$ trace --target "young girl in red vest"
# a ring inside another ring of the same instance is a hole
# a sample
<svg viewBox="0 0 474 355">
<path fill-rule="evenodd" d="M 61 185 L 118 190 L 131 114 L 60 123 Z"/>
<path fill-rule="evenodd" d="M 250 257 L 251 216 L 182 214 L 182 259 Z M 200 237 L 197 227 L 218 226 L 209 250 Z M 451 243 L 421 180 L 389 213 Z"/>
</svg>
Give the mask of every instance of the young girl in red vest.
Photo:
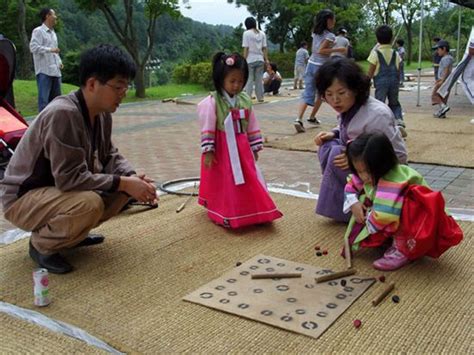
<svg viewBox="0 0 474 355">
<path fill-rule="evenodd" d="M 213 80 L 216 91 L 199 103 L 198 108 L 198 113 L 201 130 L 201 174 L 198 203 L 207 208 L 209 218 L 216 223 L 231 228 L 237 228 L 249 225 L 270 222 L 282 216 L 281 212 L 277 209 L 268 192 L 263 177 L 256 164 L 258 153 L 263 147 L 262 137 L 257 120 L 252 109 L 251 100 L 247 94 L 241 91 L 248 80 L 248 65 L 244 58 L 236 52 L 230 55 L 220 52 L 213 57 Z"/>
<path fill-rule="evenodd" d="M 346 153 L 352 173 L 349 177 L 345 190 L 344 213 L 353 212 L 345 235 L 353 251 L 361 247 L 378 247 L 388 243 L 390 247 L 386 250 L 382 258 L 375 261 L 372 265 L 377 269 L 387 271 L 396 270 L 423 256 L 438 257 L 450 247 L 462 241 L 463 233 L 452 217 L 446 215 L 444 200 L 440 192 L 435 192 L 429 189 L 423 177 L 415 170 L 399 163 L 390 140 L 381 132 L 371 134 L 363 134 L 348 144 Z"/>
</svg>

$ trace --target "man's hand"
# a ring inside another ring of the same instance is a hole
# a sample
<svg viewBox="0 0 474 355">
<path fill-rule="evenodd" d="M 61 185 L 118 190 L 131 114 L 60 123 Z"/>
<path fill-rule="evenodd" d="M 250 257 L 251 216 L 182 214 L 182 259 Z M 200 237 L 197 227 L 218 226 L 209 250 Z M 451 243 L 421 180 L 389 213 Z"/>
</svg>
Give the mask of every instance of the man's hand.
<svg viewBox="0 0 474 355">
<path fill-rule="evenodd" d="M 215 155 L 213 151 L 205 153 L 204 162 L 204 164 L 206 168 L 210 168 L 215 162 Z"/>
<path fill-rule="evenodd" d="M 343 153 L 336 156 L 333 161 L 334 166 L 335 166 L 343 170 L 349 169 L 349 165 L 347 157 L 345 153 Z"/>
<path fill-rule="evenodd" d="M 154 204 L 156 204 L 158 199 L 156 194 L 156 190 L 155 186 L 151 184 L 152 180 L 143 175 L 143 179 L 138 176 L 121 176 L 120 178 L 119 191 L 122 191 L 128 194 L 140 202 Z"/>
<path fill-rule="evenodd" d="M 58 53 L 60 53 L 60 49 L 58 48 L 51 48 L 51 52 L 54 53 L 60 54 Z"/>
<path fill-rule="evenodd" d="M 366 219 L 366 213 L 367 207 L 360 202 L 358 202 L 351 206 L 351 210 L 354 217 L 357 222 L 357 223 L 364 224 Z"/>
<path fill-rule="evenodd" d="M 333 139 L 335 136 L 336 135 L 332 132 L 319 132 L 314 139 L 314 141 L 317 146 L 321 146 L 324 142 Z"/>
<path fill-rule="evenodd" d="M 253 151 L 253 153 L 255 161 L 258 161 L 259 155 L 258 157 L 258 152 L 257 151 Z"/>
</svg>

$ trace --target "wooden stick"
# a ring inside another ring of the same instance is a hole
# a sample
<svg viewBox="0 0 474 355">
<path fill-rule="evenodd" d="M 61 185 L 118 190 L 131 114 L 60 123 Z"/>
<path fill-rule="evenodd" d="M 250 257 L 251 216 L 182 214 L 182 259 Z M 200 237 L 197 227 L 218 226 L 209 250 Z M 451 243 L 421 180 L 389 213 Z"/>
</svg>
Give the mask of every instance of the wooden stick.
<svg viewBox="0 0 474 355">
<path fill-rule="evenodd" d="M 182 211 L 185 207 L 188 202 L 195 196 L 196 186 L 197 186 L 195 181 L 194 185 L 193 190 L 191 194 L 176 210 L 176 213 L 178 213 Z"/>
<path fill-rule="evenodd" d="M 253 274 L 251 275 L 251 279 L 260 279 L 279 278 L 301 278 L 303 274 L 299 273 L 265 273 L 263 274 Z"/>
<path fill-rule="evenodd" d="M 350 246 L 348 238 L 344 238 L 344 250 L 346 266 L 347 269 L 351 269 L 352 267 L 352 263 Z"/>
<path fill-rule="evenodd" d="M 375 306 L 377 306 L 391 291 L 395 288 L 395 284 L 393 283 L 392 283 L 388 285 L 381 294 L 372 301 L 372 305 Z"/>
<path fill-rule="evenodd" d="M 321 283 L 323 282 L 341 278 L 343 277 L 352 275 L 356 273 L 356 269 L 350 269 L 346 270 L 330 274 L 316 278 L 316 283 Z"/>
</svg>

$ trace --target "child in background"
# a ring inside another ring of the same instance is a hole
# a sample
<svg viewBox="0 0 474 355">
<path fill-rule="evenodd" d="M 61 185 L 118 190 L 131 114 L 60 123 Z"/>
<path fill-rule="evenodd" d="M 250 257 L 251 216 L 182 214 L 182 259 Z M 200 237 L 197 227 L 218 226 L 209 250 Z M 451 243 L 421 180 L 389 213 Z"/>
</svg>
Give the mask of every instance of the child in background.
<svg viewBox="0 0 474 355">
<path fill-rule="evenodd" d="M 405 129 L 405 125 L 403 120 L 402 109 L 399 99 L 399 72 L 400 58 L 396 51 L 393 50 L 390 44 L 393 36 L 391 27 L 387 25 L 382 25 L 376 29 L 376 36 L 378 44 L 371 52 L 368 58 L 369 65 L 368 76 L 373 79 L 375 88 L 375 98 L 383 102 L 388 99 L 388 105 L 394 114 L 403 137 L 407 136 Z"/>
<path fill-rule="evenodd" d="M 263 177 L 256 164 L 258 153 L 263 147 L 262 136 L 252 108 L 250 97 L 242 91 L 247 81 L 249 74 L 247 62 L 238 52 L 230 55 L 220 52 L 213 57 L 213 80 L 216 91 L 199 103 L 198 112 L 201 130 L 201 174 L 198 203 L 207 208 L 209 218 L 216 223 L 231 228 L 237 228 L 249 225 L 270 222 L 282 216 L 281 212 L 277 209 L 268 192 Z"/>
<path fill-rule="evenodd" d="M 387 241 L 391 244 L 382 257 L 373 263 L 374 268 L 386 271 L 396 270 L 406 265 L 411 261 L 426 255 L 437 258 L 450 247 L 459 243 L 462 239 L 462 232 L 454 220 L 444 212 L 444 201 L 440 192 L 434 192 L 429 189 L 423 177 L 416 171 L 406 165 L 400 165 L 390 140 L 382 133 L 362 134 L 348 145 L 346 153 L 352 173 L 349 177 L 345 190 L 344 213 L 352 212 L 352 216 L 345 235 L 354 251 L 361 247 L 376 247 L 385 245 Z"/>
<path fill-rule="evenodd" d="M 400 87 L 404 87 L 404 61 L 406 52 L 404 48 L 404 40 L 399 38 L 396 42 L 397 48 L 397 52 L 400 58 L 399 73 L 399 83 Z"/>
<path fill-rule="evenodd" d="M 432 115 L 436 118 L 446 118 L 446 114 L 450 109 L 447 103 L 449 96 L 449 92 L 443 99 L 437 92 L 438 90 L 448 77 L 452 71 L 453 63 L 453 57 L 449 53 L 449 42 L 440 39 L 436 46 L 437 53 L 441 58 L 440 63 L 439 61 L 438 77 L 433 88 L 432 95 L 432 105 L 438 105 L 438 110 Z"/>
<path fill-rule="evenodd" d="M 432 40 L 433 45 L 432 49 L 433 51 L 432 60 L 434 72 L 435 81 L 437 81 L 439 78 L 438 73 L 439 67 L 439 63 L 441 59 L 441 58 L 438 54 L 436 44 L 442 39 L 438 37 L 434 37 Z"/>
<path fill-rule="evenodd" d="M 267 63 L 266 71 L 263 76 L 264 92 L 265 93 L 270 93 L 270 91 L 273 95 L 277 95 L 279 94 L 279 90 L 282 82 L 282 78 L 275 63 L 269 63 L 268 65 Z"/>
<path fill-rule="evenodd" d="M 303 79 L 309 57 L 308 48 L 307 42 L 302 41 L 299 48 L 296 53 L 295 57 L 294 72 L 294 85 L 293 89 L 303 89 Z"/>
<path fill-rule="evenodd" d="M 318 71 L 321 66 L 330 59 L 330 55 L 335 52 L 346 54 L 347 48 L 333 48 L 335 40 L 335 36 L 332 32 L 336 22 L 335 14 L 330 9 L 325 9 L 318 12 L 314 19 L 314 24 L 312 36 L 312 53 L 307 66 L 304 76 L 305 87 L 301 97 L 302 101 L 299 106 L 298 111 L 298 115 L 294 123 L 294 127 L 298 133 L 305 132 L 303 121 L 303 116 L 308 105 L 313 107 L 310 116 L 307 120 L 309 123 L 319 125 L 320 121 L 315 117 L 322 103 L 321 97 L 316 96 L 315 80 Z"/>
</svg>

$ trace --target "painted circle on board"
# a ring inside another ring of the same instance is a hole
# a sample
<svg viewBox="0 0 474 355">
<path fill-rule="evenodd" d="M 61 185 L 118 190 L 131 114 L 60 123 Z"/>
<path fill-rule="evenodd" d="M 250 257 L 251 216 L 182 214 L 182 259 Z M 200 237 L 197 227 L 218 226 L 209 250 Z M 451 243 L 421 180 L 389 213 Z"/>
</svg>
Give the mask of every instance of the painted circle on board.
<svg viewBox="0 0 474 355">
<path fill-rule="evenodd" d="M 276 289 L 279 291 L 287 291 L 289 290 L 289 286 L 285 285 L 280 285 L 276 286 Z"/>
<path fill-rule="evenodd" d="M 263 293 L 263 289 L 256 288 L 258 289 L 254 289 L 253 292 L 256 293 Z"/>
<path fill-rule="evenodd" d="M 302 323 L 301 326 L 306 329 L 316 329 L 318 326 L 316 322 L 310 321 L 306 321 Z"/>
<path fill-rule="evenodd" d="M 273 314 L 273 312 L 269 310 L 264 310 L 260 313 L 265 316 L 269 316 Z"/>
<path fill-rule="evenodd" d="M 258 263 L 265 264 L 267 264 L 271 262 L 269 259 L 263 258 L 262 259 L 258 259 Z"/>
<path fill-rule="evenodd" d="M 219 285 L 214 288 L 217 290 L 224 290 L 225 288 L 225 286 L 221 285 Z"/>
<path fill-rule="evenodd" d="M 323 318 L 327 316 L 328 314 L 327 312 L 321 311 L 316 314 L 316 315 Z"/>
<path fill-rule="evenodd" d="M 227 304 L 231 302 L 230 301 L 229 299 L 222 299 L 218 301 L 223 304 Z"/>
<path fill-rule="evenodd" d="M 283 316 L 280 318 L 282 321 L 288 322 L 293 320 L 294 319 L 290 316 L 287 315 Z"/>
<path fill-rule="evenodd" d="M 306 314 L 306 310 L 302 309 L 298 309 L 294 311 L 296 312 L 294 313 L 301 315 Z"/>
<path fill-rule="evenodd" d="M 326 306 L 327 308 L 334 309 L 337 307 L 337 304 L 333 303 L 328 303 Z"/>
<path fill-rule="evenodd" d="M 208 292 L 204 292 L 200 294 L 200 297 L 205 299 L 209 299 L 213 297 L 213 293 Z"/>
</svg>

